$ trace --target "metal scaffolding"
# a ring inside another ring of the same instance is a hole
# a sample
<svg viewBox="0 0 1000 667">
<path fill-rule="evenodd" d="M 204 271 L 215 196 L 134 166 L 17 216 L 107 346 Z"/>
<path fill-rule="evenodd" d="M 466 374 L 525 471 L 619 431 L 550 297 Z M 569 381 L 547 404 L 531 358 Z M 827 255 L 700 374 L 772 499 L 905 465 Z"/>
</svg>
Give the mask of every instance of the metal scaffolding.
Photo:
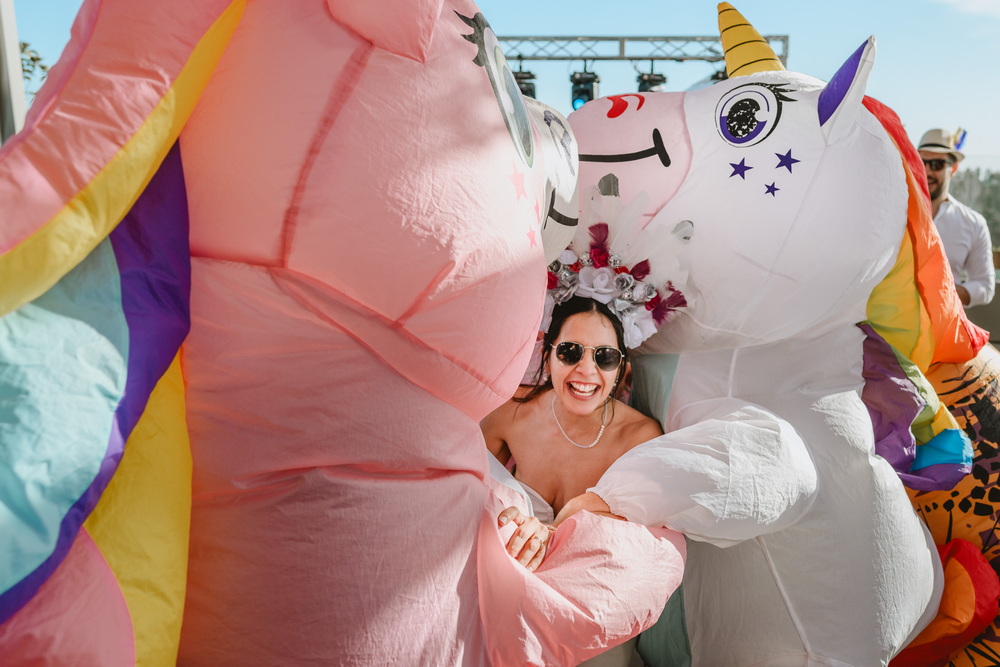
<svg viewBox="0 0 1000 667">
<path fill-rule="evenodd" d="M 682 62 L 691 60 L 713 62 L 724 61 L 724 53 L 720 38 L 707 36 L 605 37 L 504 36 L 498 38 L 509 62 L 533 60 L 564 61 L 574 60 L 591 61 L 667 61 Z M 787 66 L 788 44 L 788 35 L 763 35 L 783 65 Z"/>
</svg>

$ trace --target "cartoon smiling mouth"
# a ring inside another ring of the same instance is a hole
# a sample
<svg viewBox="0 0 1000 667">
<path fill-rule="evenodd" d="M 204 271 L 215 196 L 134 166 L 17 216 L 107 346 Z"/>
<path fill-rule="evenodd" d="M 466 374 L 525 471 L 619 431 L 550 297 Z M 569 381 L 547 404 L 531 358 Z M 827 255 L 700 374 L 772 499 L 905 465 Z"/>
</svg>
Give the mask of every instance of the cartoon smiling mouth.
<svg viewBox="0 0 1000 667">
<path fill-rule="evenodd" d="M 579 219 L 562 213 L 556 209 L 556 193 L 554 188 L 549 199 L 548 208 L 546 216 L 542 227 L 545 228 L 550 219 L 559 224 L 570 227 L 574 227 L 578 225 Z"/>
<path fill-rule="evenodd" d="M 608 155 L 586 154 L 579 154 L 579 161 L 600 162 L 622 162 L 638 160 L 654 156 L 658 157 L 664 167 L 669 167 L 671 163 L 669 155 L 665 147 L 660 133 L 658 129 L 654 128 L 652 132 L 652 139 L 653 147 L 632 153 Z"/>
</svg>

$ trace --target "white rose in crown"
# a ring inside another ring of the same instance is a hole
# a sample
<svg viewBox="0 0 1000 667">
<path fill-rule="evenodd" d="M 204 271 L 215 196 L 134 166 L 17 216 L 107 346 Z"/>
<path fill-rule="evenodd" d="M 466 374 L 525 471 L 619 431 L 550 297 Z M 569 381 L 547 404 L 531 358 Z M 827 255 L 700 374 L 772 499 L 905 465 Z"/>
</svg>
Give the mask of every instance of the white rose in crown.
<svg viewBox="0 0 1000 667">
<path fill-rule="evenodd" d="M 579 283 L 577 287 L 577 295 L 588 297 L 606 304 L 610 303 L 620 292 L 615 280 L 617 273 L 609 267 L 596 268 L 588 266 L 581 268 L 579 275 Z"/>
<path fill-rule="evenodd" d="M 566 249 L 559 256 L 557 261 L 563 265 L 568 266 L 572 265 L 578 261 L 578 257 L 574 251 L 570 249 Z"/>
<path fill-rule="evenodd" d="M 624 340 L 627 347 L 633 349 L 637 347 L 657 330 L 657 326 L 650 312 L 643 308 L 638 308 L 626 313 L 622 314 L 621 319 L 624 331 Z"/>
</svg>

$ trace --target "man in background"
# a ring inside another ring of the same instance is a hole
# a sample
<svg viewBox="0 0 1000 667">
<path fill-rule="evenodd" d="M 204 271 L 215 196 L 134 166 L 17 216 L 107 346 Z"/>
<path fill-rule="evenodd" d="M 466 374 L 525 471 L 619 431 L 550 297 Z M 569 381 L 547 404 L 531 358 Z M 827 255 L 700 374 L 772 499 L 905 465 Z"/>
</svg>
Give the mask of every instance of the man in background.
<svg viewBox="0 0 1000 667">
<path fill-rule="evenodd" d="M 989 230 L 983 216 L 949 194 L 951 180 L 964 156 L 956 147 L 960 143 L 957 136 L 942 129 L 930 129 L 921 138 L 918 149 L 925 167 L 932 205 L 933 220 L 941 238 L 952 270 L 957 293 L 965 306 L 985 305 L 992 300 L 995 289 L 995 270 L 992 257 L 992 245 Z"/>
</svg>

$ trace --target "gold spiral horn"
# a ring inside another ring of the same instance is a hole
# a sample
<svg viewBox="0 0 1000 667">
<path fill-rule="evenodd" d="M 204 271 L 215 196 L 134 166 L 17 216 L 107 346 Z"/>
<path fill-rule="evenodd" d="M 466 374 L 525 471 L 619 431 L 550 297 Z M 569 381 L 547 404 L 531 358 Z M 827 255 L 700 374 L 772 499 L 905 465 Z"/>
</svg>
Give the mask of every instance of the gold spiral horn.
<svg viewBox="0 0 1000 667">
<path fill-rule="evenodd" d="M 731 78 L 763 71 L 778 71 L 786 69 L 767 42 L 753 26 L 729 3 L 723 2 L 718 5 L 719 30 L 726 62 L 727 76 Z"/>
</svg>

